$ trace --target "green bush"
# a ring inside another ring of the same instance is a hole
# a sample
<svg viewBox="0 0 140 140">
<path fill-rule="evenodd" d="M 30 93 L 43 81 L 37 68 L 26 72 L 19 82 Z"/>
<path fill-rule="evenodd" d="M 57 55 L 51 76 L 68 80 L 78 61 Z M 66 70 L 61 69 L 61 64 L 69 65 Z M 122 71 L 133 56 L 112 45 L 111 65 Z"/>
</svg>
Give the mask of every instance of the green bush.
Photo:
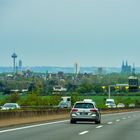
<svg viewBox="0 0 140 140">
<path fill-rule="evenodd" d="M 19 93 L 13 93 L 9 95 L 8 95 L 5 100 L 5 102 L 15 103 L 18 102 L 19 98 L 20 99 Z"/>
</svg>

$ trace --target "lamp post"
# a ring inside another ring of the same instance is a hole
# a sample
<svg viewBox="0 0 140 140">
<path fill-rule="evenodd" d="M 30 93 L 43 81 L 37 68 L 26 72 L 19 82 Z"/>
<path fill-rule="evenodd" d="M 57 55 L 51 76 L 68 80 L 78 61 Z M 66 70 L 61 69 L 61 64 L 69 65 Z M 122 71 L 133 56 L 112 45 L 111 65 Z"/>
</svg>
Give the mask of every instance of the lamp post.
<svg viewBox="0 0 140 140">
<path fill-rule="evenodd" d="M 109 85 L 108 88 L 108 97 L 110 100 L 110 86 L 112 85 Z"/>
<path fill-rule="evenodd" d="M 111 94 L 111 89 L 109 88 L 117 86 L 115 85 L 109 85 L 108 88 L 108 97 L 110 100 Z"/>
</svg>

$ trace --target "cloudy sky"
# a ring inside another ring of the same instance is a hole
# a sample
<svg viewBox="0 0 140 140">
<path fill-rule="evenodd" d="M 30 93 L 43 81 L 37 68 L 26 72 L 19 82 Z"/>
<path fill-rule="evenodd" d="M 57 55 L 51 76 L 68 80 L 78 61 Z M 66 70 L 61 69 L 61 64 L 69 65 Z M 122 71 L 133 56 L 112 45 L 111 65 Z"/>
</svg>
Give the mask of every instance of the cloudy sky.
<svg viewBox="0 0 140 140">
<path fill-rule="evenodd" d="M 113 66 L 120 67 L 123 60 L 125 61 L 128 60 L 128 63 L 132 65 L 134 61 L 136 66 L 140 66 L 140 1 L 138 0 L 0 0 L 0 66 L 12 66 L 12 60 L 11 56 L 14 51 L 14 49 L 18 56 L 17 61 L 20 59 L 22 60 L 24 66 L 73 66 L 74 63 L 77 62 L 82 66 L 105 66 L 109 67 Z"/>
</svg>

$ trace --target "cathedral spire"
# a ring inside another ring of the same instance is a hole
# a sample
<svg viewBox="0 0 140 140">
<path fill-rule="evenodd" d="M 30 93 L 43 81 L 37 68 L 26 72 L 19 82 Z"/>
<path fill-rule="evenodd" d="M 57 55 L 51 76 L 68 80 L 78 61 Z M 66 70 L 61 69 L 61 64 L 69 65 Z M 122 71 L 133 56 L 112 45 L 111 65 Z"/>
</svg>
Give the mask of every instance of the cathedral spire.
<svg viewBox="0 0 140 140">
<path fill-rule="evenodd" d="M 135 63 L 133 63 L 132 73 L 135 77 Z"/>
</svg>

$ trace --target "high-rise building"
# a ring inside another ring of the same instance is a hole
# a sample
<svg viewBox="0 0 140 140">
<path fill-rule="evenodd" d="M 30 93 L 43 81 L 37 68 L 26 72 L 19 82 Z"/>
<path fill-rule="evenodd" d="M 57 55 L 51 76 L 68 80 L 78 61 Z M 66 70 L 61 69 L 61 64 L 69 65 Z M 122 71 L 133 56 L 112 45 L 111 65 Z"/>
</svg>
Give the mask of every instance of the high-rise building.
<svg viewBox="0 0 140 140">
<path fill-rule="evenodd" d="M 18 65 L 19 69 L 18 67 L 19 71 L 22 71 L 22 60 L 19 60 L 19 67 Z"/>
<path fill-rule="evenodd" d="M 80 73 L 80 67 L 78 63 L 76 62 L 74 65 L 74 72 L 76 75 Z"/>
</svg>

